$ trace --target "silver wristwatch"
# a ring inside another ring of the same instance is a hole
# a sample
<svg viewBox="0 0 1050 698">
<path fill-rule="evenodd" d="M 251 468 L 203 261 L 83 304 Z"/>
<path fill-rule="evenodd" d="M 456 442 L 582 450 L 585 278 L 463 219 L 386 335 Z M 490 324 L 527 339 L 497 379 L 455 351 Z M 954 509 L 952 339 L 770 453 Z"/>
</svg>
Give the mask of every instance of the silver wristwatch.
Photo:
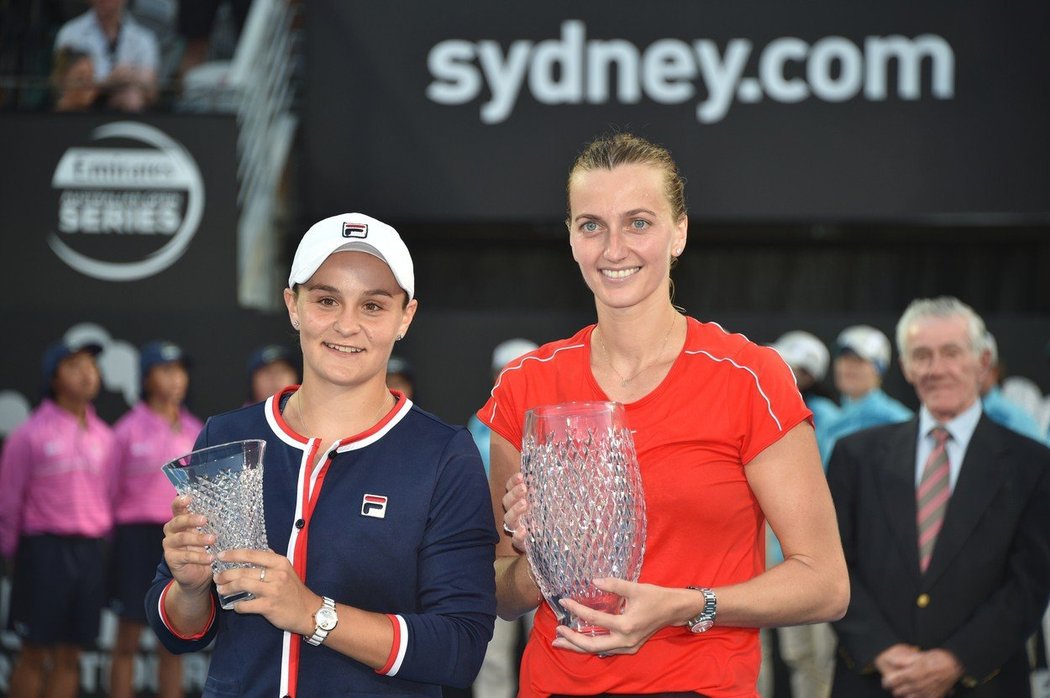
<svg viewBox="0 0 1050 698">
<path fill-rule="evenodd" d="M 702 609 L 698 615 L 685 622 L 693 633 L 701 633 L 710 629 L 714 626 L 717 612 L 717 598 L 714 592 L 709 588 L 704 588 L 693 586 L 686 587 L 700 592 L 704 595 L 705 603 Z"/>
<path fill-rule="evenodd" d="M 314 618 L 316 627 L 312 636 L 305 638 L 306 642 L 314 646 L 321 645 L 325 640 L 330 632 L 335 628 L 338 623 L 338 618 L 334 600 L 328 597 L 323 597 L 323 605 L 314 614 Z"/>
</svg>

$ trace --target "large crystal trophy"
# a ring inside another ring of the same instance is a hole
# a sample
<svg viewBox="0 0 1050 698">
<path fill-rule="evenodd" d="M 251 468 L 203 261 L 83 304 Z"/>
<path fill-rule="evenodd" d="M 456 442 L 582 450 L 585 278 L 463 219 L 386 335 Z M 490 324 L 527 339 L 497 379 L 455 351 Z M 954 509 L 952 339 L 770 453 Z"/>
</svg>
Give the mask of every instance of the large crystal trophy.
<svg viewBox="0 0 1050 698">
<path fill-rule="evenodd" d="M 597 589 L 591 580 L 608 576 L 637 582 L 641 568 L 646 538 L 646 517 L 641 478 L 631 431 L 627 428 L 623 405 L 612 402 L 574 402 L 538 407 L 526 412 L 521 467 L 527 489 L 528 510 L 521 523 L 528 529 L 525 543 L 527 559 L 543 596 L 561 623 L 588 635 L 608 634 L 606 629 L 587 624 L 558 604 L 565 597 L 610 614 L 622 612 L 623 598 Z"/>
<path fill-rule="evenodd" d="M 189 511 L 206 517 L 206 524 L 199 530 L 216 535 L 216 543 L 206 548 L 213 556 L 222 551 L 234 549 L 268 549 L 263 508 L 263 457 L 265 442 L 261 440 L 246 440 L 218 445 L 191 452 L 164 465 L 162 470 L 180 494 L 189 496 Z M 219 596 L 222 609 L 230 609 L 239 601 L 254 598 L 249 592 L 241 592 L 227 597 Z M 212 564 L 213 571 L 220 572 L 226 569 L 253 566 L 248 564 L 222 562 L 216 558 Z"/>
</svg>

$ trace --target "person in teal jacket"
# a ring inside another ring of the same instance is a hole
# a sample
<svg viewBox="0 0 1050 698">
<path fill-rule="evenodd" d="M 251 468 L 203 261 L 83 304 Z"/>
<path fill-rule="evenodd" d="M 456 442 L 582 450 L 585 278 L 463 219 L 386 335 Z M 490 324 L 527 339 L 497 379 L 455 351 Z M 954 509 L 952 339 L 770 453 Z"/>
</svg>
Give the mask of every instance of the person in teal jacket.
<svg viewBox="0 0 1050 698">
<path fill-rule="evenodd" d="M 835 385 L 843 398 L 839 416 L 825 429 L 824 438 L 819 444 L 822 460 L 826 466 L 838 439 L 866 428 L 905 421 L 913 416 L 912 410 L 888 395 L 881 389 L 882 379 L 889 367 L 891 358 L 891 345 L 885 334 L 873 327 L 866 325 L 856 325 L 844 329 L 837 338 L 833 369 Z"/>
<path fill-rule="evenodd" d="M 1019 405 L 1010 401 L 1004 396 L 1000 387 L 1002 372 L 997 342 L 989 331 L 985 336 L 986 344 L 990 354 L 990 367 L 981 380 L 981 392 L 984 413 L 992 420 L 1016 432 L 1040 442 L 1047 442 L 1046 438 L 1035 418 Z"/>
<path fill-rule="evenodd" d="M 830 352 L 823 342 L 813 334 L 800 330 L 785 333 L 771 345 L 781 356 L 791 369 L 806 406 L 812 411 L 816 437 L 819 445 L 822 439 L 822 431 L 836 420 L 839 414 L 839 407 L 823 383 L 830 363 Z"/>
</svg>

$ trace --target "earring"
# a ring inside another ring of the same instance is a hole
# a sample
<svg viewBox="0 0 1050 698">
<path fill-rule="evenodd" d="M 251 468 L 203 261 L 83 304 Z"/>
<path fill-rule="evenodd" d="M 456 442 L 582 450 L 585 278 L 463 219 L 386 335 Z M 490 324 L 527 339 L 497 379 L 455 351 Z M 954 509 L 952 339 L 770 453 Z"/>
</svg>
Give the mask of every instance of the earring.
<svg viewBox="0 0 1050 698">
<path fill-rule="evenodd" d="M 400 341 L 402 340 L 404 336 L 400 333 L 396 336 L 395 341 Z"/>
<path fill-rule="evenodd" d="M 292 325 L 293 327 L 297 332 L 300 328 L 300 323 L 296 320 L 292 320 Z"/>
<path fill-rule="evenodd" d="M 678 257 L 681 253 L 681 248 L 677 248 L 673 250 L 673 256 Z"/>
</svg>

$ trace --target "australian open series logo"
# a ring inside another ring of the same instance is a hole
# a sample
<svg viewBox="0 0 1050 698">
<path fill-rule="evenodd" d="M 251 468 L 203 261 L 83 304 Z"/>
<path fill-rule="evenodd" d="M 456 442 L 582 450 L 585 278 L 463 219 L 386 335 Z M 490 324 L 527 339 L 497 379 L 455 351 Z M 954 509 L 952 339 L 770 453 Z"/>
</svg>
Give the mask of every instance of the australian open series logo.
<svg viewBox="0 0 1050 698">
<path fill-rule="evenodd" d="M 367 224 L 349 223 L 343 222 L 342 235 L 345 238 L 366 238 L 368 228 Z"/>
<path fill-rule="evenodd" d="M 377 518 L 385 518 L 388 498 L 386 496 L 370 494 L 364 494 L 361 509 L 361 515 Z"/>
<path fill-rule="evenodd" d="M 123 121 L 104 125 L 92 131 L 92 145 L 69 148 L 62 156 L 53 175 L 52 186 L 58 194 L 57 225 L 48 238 L 48 245 L 62 261 L 87 276 L 108 281 L 134 281 L 157 274 L 175 263 L 184 253 L 198 229 L 204 207 L 204 187 L 200 171 L 192 156 L 183 146 L 155 127 L 137 122 Z"/>
</svg>

